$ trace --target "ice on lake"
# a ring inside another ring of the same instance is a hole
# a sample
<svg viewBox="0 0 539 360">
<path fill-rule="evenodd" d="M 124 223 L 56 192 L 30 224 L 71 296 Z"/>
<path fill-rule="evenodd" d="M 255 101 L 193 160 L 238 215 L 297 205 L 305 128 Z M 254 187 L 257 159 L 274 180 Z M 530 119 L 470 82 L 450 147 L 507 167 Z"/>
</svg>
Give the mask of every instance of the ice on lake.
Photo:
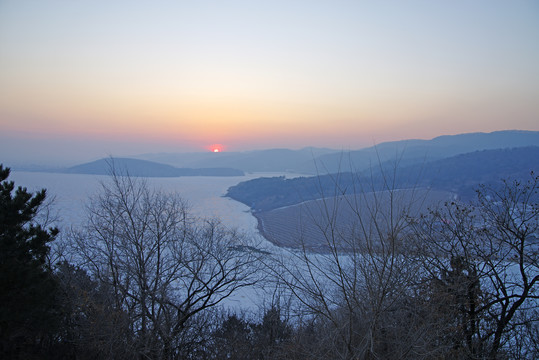
<svg viewBox="0 0 539 360">
<path fill-rule="evenodd" d="M 281 251 L 271 243 L 263 238 L 258 231 L 256 218 L 252 215 L 248 206 L 224 196 L 230 186 L 236 185 L 240 182 L 260 177 L 280 176 L 284 174 L 267 174 L 257 173 L 239 177 L 188 177 L 166 178 L 147 178 L 148 184 L 165 192 L 177 193 L 189 203 L 192 215 L 204 218 L 218 218 L 227 228 L 236 229 L 245 234 L 247 239 L 258 247 L 271 252 Z M 58 215 L 58 226 L 60 230 L 74 226 L 80 226 L 85 220 L 85 207 L 88 203 L 90 198 L 101 191 L 103 183 L 110 181 L 110 176 L 12 171 L 8 180 L 14 181 L 16 186 L 26 187 L 30 191 L 37 191 L 45 188 L 49 198 L 54 198 L 53 209 Z M 264 289 L 251 288 L 242 290 L 227 300 L 226 306 L 238 309 L 247 309 L 256 310 L 264 296 Z M 298 175 L 286 174 L 287 177 L 293 177 Z"/>
<path fill-rule="evenodd" d="M 250 236 L 261 237 L 257 229 L 257 219 L 251 214 L 248 206 L 224 196 L 228 188 L 241 182 L 260 177 L 279 176 L 284 174 L 267 174 L 257 173 L 239 177 L 188 177 L 166 178 L 145 178 L 149 185 L 166 192 L 177 193 L 188 202 L 193 215 L 204 218 L 218 218 L 227 227 L 237 229 Z M 49 198 L 54 198 L 53 208 L 58 214 L 60 227 L 79 225 L 85 221 L 85 208 L 91 196 L 98 194 L 102 187 L 102 183 L 106 183 L 110 180 L 109 176 L 12 171 L 9 179 L 15 182 L 16 186 L 22 186 L 27 187 L 29 191 L 36 191 L 45 188 Z"/>
</svg>

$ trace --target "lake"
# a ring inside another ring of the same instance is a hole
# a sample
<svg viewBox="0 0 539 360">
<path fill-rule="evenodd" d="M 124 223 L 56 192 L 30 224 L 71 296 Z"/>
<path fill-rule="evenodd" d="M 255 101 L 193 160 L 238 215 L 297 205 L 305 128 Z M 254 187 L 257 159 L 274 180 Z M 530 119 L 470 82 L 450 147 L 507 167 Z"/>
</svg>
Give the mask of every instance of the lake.
<svg viewBox="0 0 539 360">
<path fill-rule="evenodd" d="M 244 181 L 260 177 L 283 176 L 291 177 L 300 176 L 296 174 L 257 173 L 239 177 L 189 177 L 167 178 L 147 178 L 149 185 L 170 193 L 177 193 L 189 203 L 193 215 L 208 218 L 219 218 L 226 227 L 237 229 L 246 235 L 249 240 L 259 248 L 272 252 L 278 252 L 280 249 L 262 237 L 257 228 L 257 220 L 251 213 L 249 207 L 239 202 L 223 196 L 229 187 Z M 109 176 L 31 172 L 12 171 L 8 180 L 14 181 L 16 186 L 24 186 L 30 191 L 37 191 L 43 188 L 47 189 L 48 198 L 54 198 L 53 211 L 57 212 L 59 221 L 58 226 L 60 230 L 82 224 L 85 219 L 85 207 L 91 197 L 99 193 L 102 187 L 102 183 L 110 181 Z M 265 300 L 266 296 L 263 289 L 255 288 L 244 288 L 225 301 L 224 306 L 240 311 L 250 310 L 255 313 Z"/>
<path fill-rule="evenodd" d="M 268 173 L 257 173 L 234 177 L 204 177 L 146 178 L 150 186 L 160 189 L 165 192 L 177 193 L 189 203 L 192 214 L 200 217 L 220 219 L 224 225 L 230 228 L 236 228 L 249 236 L 256 237 L 260 242 L 264 240 L 257 229 L 257 220 L 251 213 L 248 206 L 224 196 L 228 188 L 241 182 L 261 177 L 281 176 L 284 174 Z M 23 186 L 33 192 L 45 188 L 49 199 L 54 199 L 53 208 L 58 214 L 60 228 L 80 225 L 85 219 L 85 207 L 91 197 L 96 195 L 100 192 L 102 185 L 110 180 L 108 176 L 96 175 L 66 174 L 34 172 L 12 171 L 8 180 L 14 181 L 16 186 Z M 286 174 L 287 177 L 294 177 L 298 174 Z"/>
</svg>

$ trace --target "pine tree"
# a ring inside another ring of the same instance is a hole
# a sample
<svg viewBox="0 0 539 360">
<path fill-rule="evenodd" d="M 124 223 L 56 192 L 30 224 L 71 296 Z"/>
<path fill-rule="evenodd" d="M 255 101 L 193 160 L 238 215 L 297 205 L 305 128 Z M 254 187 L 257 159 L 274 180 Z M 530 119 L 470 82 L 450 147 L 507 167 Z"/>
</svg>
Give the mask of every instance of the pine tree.
<svg viewBox="0 0 539 360">
<path fill-rule="evenodd" d="M 0 357 L 13 358 L 28 357 L 29 352 L 40 352 L 51 331 L 55 324 L 55 294 L 56 286 L 51 271 L 46 262 L 49 251 L 48 243 L 52 242 L 59 231 L 55 228 L 47 229 L 36 222 L 36 216 L 46 197 L 46 191 L 42 190 L 33 194 L 28 192 L 26 188 L 19 187 L 15 190 L 14 181 L 6 181 L 11 171 L 0 164 Z"/>
</svg>

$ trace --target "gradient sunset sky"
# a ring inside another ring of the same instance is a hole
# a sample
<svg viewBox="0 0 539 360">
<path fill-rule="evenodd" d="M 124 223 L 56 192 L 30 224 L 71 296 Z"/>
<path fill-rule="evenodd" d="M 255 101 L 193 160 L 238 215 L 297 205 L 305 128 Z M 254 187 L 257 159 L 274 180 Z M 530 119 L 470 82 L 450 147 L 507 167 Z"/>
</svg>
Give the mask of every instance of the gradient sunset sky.
<svg viewBox="0 0 539 360">
<path fill-rule="evenodd" d="M 280 147 L 298 148 L 309 146 L 355 149 L 385 141 L 412 138 L 430 138 L 444 134 L 511 129 L 539 130 L 539 2 L 535 0 L 397 1 L 254 1 L 105 1 L 1 0 L 0 5 L 0 161 L 84 160 L 106 156 L 168 151 L 204 151 L 216 143 L 231 151 Z"/>
</svg>

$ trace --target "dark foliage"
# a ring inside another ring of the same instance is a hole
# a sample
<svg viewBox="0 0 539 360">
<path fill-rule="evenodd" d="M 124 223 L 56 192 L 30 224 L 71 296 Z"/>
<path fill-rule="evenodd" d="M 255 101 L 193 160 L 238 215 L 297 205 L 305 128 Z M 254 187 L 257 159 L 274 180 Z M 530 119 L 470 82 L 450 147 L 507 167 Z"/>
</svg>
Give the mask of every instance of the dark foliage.
<svg viewBox="0 0 539 360">
<path fill-rule="evenodd" d="M 58 323 L 58 310 L 55 304 L 56 285 L 46 261 L 49 250 L 48 243 L 53 241 L 58 232 L 58 229 L 45 229 L 34 221 L 36 216 L 46 197 L 46 191 L 42 190 L 34 194 L 30 193 L 24 188 L 19 187 L 15 190 L 14 183 L 6 180 L 11 172 L 0 164 L 0 315 L 0 353 L 5 358 L 26 358 L 39 357 L 49 346 L 53 332 Z"/>
<path fill-rule="evenodd" d="M 292 336 L 294 332 L 292 328 L 286 321 L 281 318 L 280 310 L 276 307 L 271 307 L 265 311 L 264 315 L 260 323 L 253 322 L 240 318 L 235 314 L 229 315 L 213 333 L 213 343 L 210 349 L 211 358 L 216 359 L 238 359 L 250 360 L 279 359 L 288 359 L 292 353 L 291 349 L 293 344 Z"/>
<path fill-rule="evenodd" d="M 56 266 L 55 277 L 59 286 L 59 293 L 57 299 L 62 308 L 61 326 L 57 340 L 55 352 L 62 358 L 70 357 L 80 359 L 131 359 L 137 356 L 133 350 L 133 334 L 129 327 L 129 322 L 126 313 L 117 310 L 114 306 L 112 290 L 104 284 L 91 279 L 87 273 L 83 270 L 63 261 Z"/>
</svg>

